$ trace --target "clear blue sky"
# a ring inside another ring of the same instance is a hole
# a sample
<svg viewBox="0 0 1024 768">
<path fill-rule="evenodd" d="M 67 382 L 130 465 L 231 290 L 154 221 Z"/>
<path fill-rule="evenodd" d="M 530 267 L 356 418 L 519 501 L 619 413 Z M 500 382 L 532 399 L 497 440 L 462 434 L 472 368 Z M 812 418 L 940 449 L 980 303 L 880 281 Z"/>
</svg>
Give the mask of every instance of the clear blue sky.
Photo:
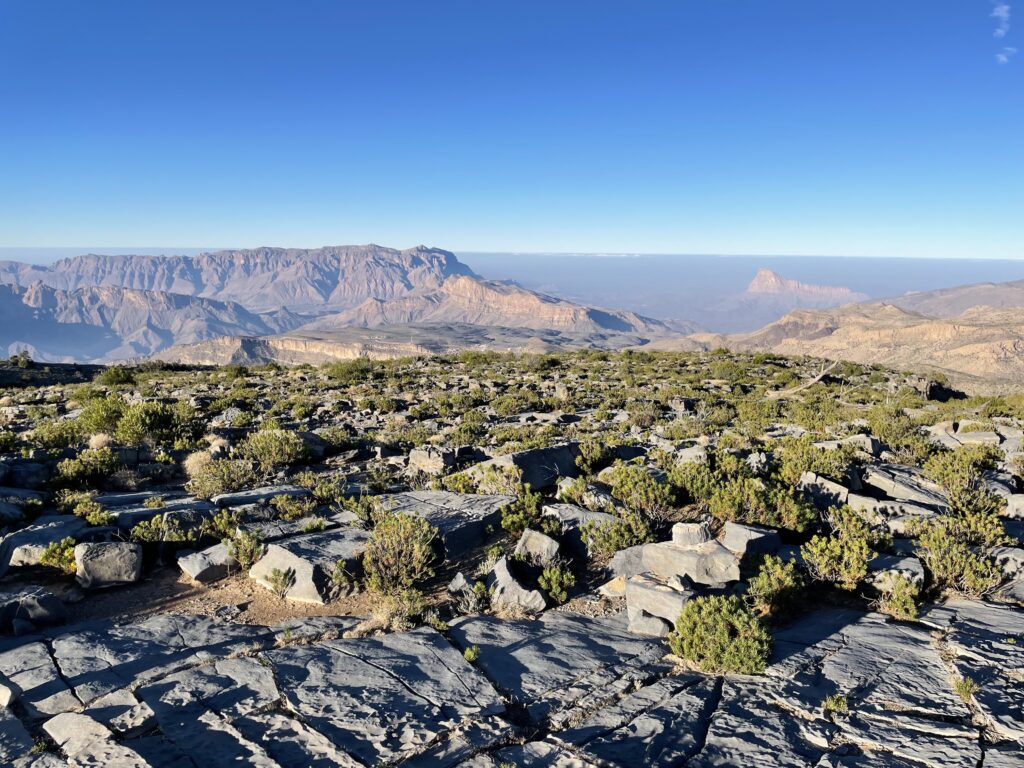
<svg viewBox="0 0 1024 768">
<path fill-rule="evenodd" d="M 839 254 L 1024 258 L 1024 0 L 1010 0 L 1008 30 L 991 0 L 672 0 L 667 2 L 486 0 L 411 2 L 320 0 L 0 0 L 0 246 L 249 246 L 376 242 L 403 247 L 423 242 L 456 250 Z"/>
</svg>

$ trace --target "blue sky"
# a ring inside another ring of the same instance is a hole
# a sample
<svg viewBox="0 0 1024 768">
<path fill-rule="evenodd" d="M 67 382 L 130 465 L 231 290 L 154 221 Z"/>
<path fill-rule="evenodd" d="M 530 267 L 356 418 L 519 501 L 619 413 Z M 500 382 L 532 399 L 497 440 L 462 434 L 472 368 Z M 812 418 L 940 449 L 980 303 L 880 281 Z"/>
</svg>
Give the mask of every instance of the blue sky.
<svg viewBox="0 0 1024 768">
<path fill-rule="evenodd" d="M 113 0 L 0 0 L 0 246 L 247 246 L 377 242 L 404 247 L 422 242 L 456 250 L 796 254 L 1024 258 L 1024 52 L 1024 0 L 755 0 L 432 2 Z"/>
</svg>

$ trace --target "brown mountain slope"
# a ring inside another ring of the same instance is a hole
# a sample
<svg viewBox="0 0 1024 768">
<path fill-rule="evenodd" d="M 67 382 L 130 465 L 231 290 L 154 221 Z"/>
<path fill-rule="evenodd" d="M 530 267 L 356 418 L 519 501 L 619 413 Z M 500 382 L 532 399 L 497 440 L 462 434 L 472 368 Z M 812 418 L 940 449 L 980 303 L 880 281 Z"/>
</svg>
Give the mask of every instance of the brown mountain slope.
<svg viewBox="0 0 1024 768">
<path fill-rule="evenodd" d="M 157 291 L 140 291 L 112 286 L 91 286 L 69 291 L 58 290 L 38 283 L 27 288 L 0 284 L 0 350 L 11 352 L 28 349 L 36 359 L 50 361 L 105 361 L 147 356 L 174 343 L 191 343 L 229 334 L 273 334 L 293 328 L 305 319 L 286 312 L 258 315 L 237 304 Z"/>
<path fill-rule="evenodd" d="M 752 333 L 731 335 L 695 334 L 680 342 L 666 341 L 652 343 L 651 348 L 691 348 L 695 344 L 705 349 L 721 346 L 739 350 L 761 350 L 790 355 L 808 355 L 830 359 L 881 364 L 898 369 L 944 373 L 957 387 L 976 392 L 1003 390 L 1018 386 L 1024 378 L 1024 309 L 999 309 L 976 307 L 953 318 L 934 319 L 884 303 L 850 305 L 832 310 L 796 310 Z"/>
<path fill-rule="evenodd" d="M 0 283 L 29 284 L 40 282 L 66 291 L 89 286 L 104 285 L 213 298 L 235 302 L 251 310 L 336 311 L 353 307 L 370 297 L 388 299 L 419 289 L 437 288 L 448 276 L 474 274 L 450 252 L 422 246 L 402 251 L 375 245 L 357 246 L 334 246 L 315 249 L 263 248 L 206 253 L 191 257 L 114 256 L 90 254 L 61 260 L 49 267 L 0 261 Z"/>
<path fill-rule="evenodd" d="M 999 309 L 1024 308 L 1024 280 L 1000 283 L 982 283 L 924 292 L 907 294 L 887 301 L 893 305 L 931 317 L 940 318 L 956 317 L 971 308 L 981 306 Z"/>
<path fill-rule="evenodd" d="M 447 279 L 436 289 L 415 292 L 393 299 L 369 299 L 353 309 L 318 319 L 303 328 L 310 330 L 327 330 L 345 327 L 375 327 L 427 323 L 439 323 L 543 329 L 577 333 L 607 332 L 665 334 L 671 331 L 664 323 L 628 312 L 594 309 L 522 288 L 516 285 L 483 280 L 468 276 L 455 276 Z"/>
</svg>

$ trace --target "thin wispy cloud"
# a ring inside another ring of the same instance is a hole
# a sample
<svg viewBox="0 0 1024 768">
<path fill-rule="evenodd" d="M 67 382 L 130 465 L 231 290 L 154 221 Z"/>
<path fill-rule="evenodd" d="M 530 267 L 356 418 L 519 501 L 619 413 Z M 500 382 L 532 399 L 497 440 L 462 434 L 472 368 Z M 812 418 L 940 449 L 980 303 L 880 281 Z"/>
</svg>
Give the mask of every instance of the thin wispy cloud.
<svg viewBox="0 0 1024 768">
<path fill-rule="evenodd" d="M 997 20 L 997 27 L 994 32 L 994 36 L 1001 39 L 1005 37 L 1009 31 L 1010 27 L 1011 7 L 1009 3 L 999 0 L 995 0 L 995 7 L 990 15 Z"/>
<path fill-rule="evenodd" d="M 999 52 L 995 56 L 997 62 L 1004 65 L 1009 63 L 1011 59 L 1018 51 L 1017 47 L 1006 46 Z"/>
</svg>

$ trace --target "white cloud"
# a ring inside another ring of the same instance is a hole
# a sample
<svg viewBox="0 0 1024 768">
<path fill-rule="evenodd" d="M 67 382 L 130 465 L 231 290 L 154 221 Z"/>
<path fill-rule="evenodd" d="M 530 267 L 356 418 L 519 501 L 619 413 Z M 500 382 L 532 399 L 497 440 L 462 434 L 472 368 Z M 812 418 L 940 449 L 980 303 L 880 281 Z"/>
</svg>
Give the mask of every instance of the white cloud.
<svg viewBox="0 0 1024 768">
<path fill-rule="evenodd" d="M 1004 65 L 1009 63 L 1010 59 L 1016 54 L 1018 49 L 1015 47 L 1006 46 L 998 53 L 995 56 L 997 62 Z"/>
<path fill-rule="evenodd" d="M 999 0 L 995 0 L 995 7 L 990 15 L 997 20 L 997 27 L 994 33 L 995 38 L 1004 38 L 1009 31 L 1010 25 L 1011 7 L 1009 3 Z"/>
</svg>

